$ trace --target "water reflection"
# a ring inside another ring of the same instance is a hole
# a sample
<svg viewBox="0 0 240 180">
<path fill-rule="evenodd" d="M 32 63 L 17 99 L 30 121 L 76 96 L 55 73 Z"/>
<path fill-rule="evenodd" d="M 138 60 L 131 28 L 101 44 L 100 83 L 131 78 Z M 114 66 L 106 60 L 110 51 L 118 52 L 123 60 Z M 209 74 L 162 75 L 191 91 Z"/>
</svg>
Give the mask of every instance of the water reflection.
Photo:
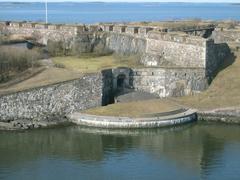
<svg viewBox="0 0 240 180">
<path fill-rule="evenodd" d="M 39 171 L 39 167 L 35 163 L 42 163 L 45 168 L 55 163 L 59 166 L 58 176 L 66 174 L 65 168 L 69 167 L 72 175 L 85 172 L 93 173 L 90 178 L 96 179 L 105 177 L 110 178 L 115 173 L 119 172 L 119 179 L 125 178 L 138 177 L 143 180 L 147 172 L 151 172 L 151 178 L 156 179 L 161 173 L 162 177 L 171 178 L 180 176 L 184 178 L 195 178 L 218 177 L 218 172 L 226 169 L 226 163 L 233 161 L 227 152 L 232 152 L 232 148 L 234 144 L 235 153 L 240 151 L 240 126 L 221 125 L 196 123 L 192 125 L 179 126 L 174 128 L 164 128 L 148 130 L 117 130 L 95 129 L 77 126 L 52 129 L 45 129 L 22 132 L 0 132 L 0 176 L 9 177 L 14 177 L 11 171 L 16 171 L 17 176 L 22 168 L 28 173 L 34 166 Z M 228 169 L 228 175 L 240 175 L 238 171 L 233 173 Z M 232 168 L 240 167 L 240 161 L 236 161 Z M 41 169 L 42 174 L 46 172 L 46 169 Z M 85 179 L 90 174 L 85 174 Z M 115 172 L 114 167 L 119 171 Z M 120 176 L 123 172 L 125 176 Z M 22 178 L 27 178 L 23 174 Z"/>
</svg>

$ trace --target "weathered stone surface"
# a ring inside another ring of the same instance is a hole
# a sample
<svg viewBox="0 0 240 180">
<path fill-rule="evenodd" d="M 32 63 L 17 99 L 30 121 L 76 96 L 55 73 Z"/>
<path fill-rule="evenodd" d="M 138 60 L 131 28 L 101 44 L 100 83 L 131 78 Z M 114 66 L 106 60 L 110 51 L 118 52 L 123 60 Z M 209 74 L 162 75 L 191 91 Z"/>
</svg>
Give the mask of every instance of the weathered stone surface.
<svg viewBox="0 0 240 180">
<path fill-rule="evenodd" d="M 190 109 L 183 112 L 175 114 L 171 114 L 162 116 L 144 117 L 140 118 L 122 117 L 101 116 L 89 115 L 90 114 L 75 113 L 68 115 L 68 118 L 74 123 L 81 125 L 103 128 L 152 128 L 170 126 L 178 125 L 187 123 L 192 122 L 197 120 L 196 111 L 191 109 Z"/>
<path fill-rule="evenodd" d="M 102 104 L 102 76 L 100 72 L 99 74 L 95 74 L 87 75 L 79 79 L 74 80 L 61 83 L 33 89 L 29 89 L 29 90 L 7 95 L 0 97 L 0 121 L 12 121 L 20 119 L 24 119 L 38 121 L 49 121 L 63 117 L 67 114 L 83 109 L 99 106 Z"/>
<path fill-rule="evenodd" d="M 207 88 L 208 84 L 207 80 L 205 76 L 205 70 L 196 68 L 197 69 L 190 69 L 184 68 L 180 69 L 176 68 L 144 68 L 142 69 L 133 69 L 133 73 L 130 78 L 132 82 L 134 89 L 151 93 L 158 95 L 159 97 L 178 96 L 182 96 L 197 93 Z"/>
<path fill-rule="evenodd" d="M 216 43 L 228 43 L 235 42 L 240 44 L 240 29 L 238 28 L 232 29 L 220 28 L 216 28 L 213 32 L 212 36 Z"/>
<path fill-rule="evenodd" d="M 240 107 L 230 107 L 226 108 L 222 108 L 211 110 L 203 111 L 199 111 L 197 112 L 198 116 L 199 121 L 200 120 L 212 122 L 220 122 L 227 123 L 240 124 Z"/>
<path fill-rule="evenodd" d="M 106 46 L 110 49 L 117 53 L 125 55 L 137 54 L 141 54 L 145 52 L 146 46 L 146 39 L 138 37 L 132 36 L 134 35 L 123 34 L 113 33 L 109 33 L 106 40 Z"/>
<path fill-rule="evenodd" d="M 206 51 L 206 63 L 205 67 L 206 71 L 206 76 L 211 78 L 218 69 L 219 67 L 224 61 L 228 57 L 229 57 L 228 61 L 231 61 L 230 60 L 231 56 L 230 58 L 231 53 L 229 46 L 225 43 L 222 43 L 216 44 L 212 41 L 208 41 Z"/>
<path fill-rule="evenodd" d="M 176 66 L 181 67 L 204 67 L 205 65 L 205 56 L 206 48 L 204 42 L 203 42 L 198 45 L 179 42 L 167 41 L 169 40 L 154 39 L 150 38 L 147 39 L 146 53 L 149 54 L 157 55 L 157 56 L 161 57 L 162 61 L 166 61 L 170 62 Z M 142 61 L 144 60 L 144 64 L 149 65 L 151 64 L 148 64 L 149 59 L 148 58 L 146 59 L 142 59 Z M 153 64 L 157 66 L 161 64 L 162 63 L 156 62 L 155 64 L 151 61 L 153 66 Z"/>
</svg>

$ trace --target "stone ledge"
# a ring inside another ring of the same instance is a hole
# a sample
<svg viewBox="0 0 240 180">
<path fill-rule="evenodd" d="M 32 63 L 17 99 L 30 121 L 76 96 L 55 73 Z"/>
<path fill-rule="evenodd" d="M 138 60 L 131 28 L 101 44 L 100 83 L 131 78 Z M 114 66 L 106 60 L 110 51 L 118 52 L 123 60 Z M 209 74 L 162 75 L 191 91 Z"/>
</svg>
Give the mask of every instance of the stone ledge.
<svg viewBox="0 0 240 180">
<path fill-rule="evenodd" d="M 212 110 L 204 111 L 199 111 L 197 112 L 198 116 L 198 119 L 203 121 L 216 122 L 230 123 L 235 124 L 240 124 L 240 107 L 230 107 L 226 108 L 220 108 Z"/>
<path fill-rule="evenodd" d="M 178 125 L 196 121 L 197 119 L 196 111 L 192 109 L 190 109 L 181 113 L 164 116 L 154 117 L 133 118 L 129 117 L 125 117 L 103 116 L 99 116 L 80 113 L 74 113 L 67 116 L 68 119 L 75 124 L 89 126 L 103 128 L 153 128 L 169 126 Z"/>
</svg>

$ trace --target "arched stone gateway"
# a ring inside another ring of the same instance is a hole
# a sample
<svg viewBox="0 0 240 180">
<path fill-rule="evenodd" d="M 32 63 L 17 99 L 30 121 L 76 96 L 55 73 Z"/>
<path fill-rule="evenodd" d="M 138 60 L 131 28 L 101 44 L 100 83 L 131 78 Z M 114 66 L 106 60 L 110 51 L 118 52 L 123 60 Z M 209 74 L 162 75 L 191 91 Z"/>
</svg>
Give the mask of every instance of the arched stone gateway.
<svg viewBox="0 0 240 180">
<path fill-rule="evenodd" d="M 124 67 L 120 67 L 112 70 L 113 80 L 113 88 L 114 92 L 123 92 L 125 88 L 126 89 L 129 89 L 131 87 L 130 80 L 129 76 L 130 76 L 131 69 L 129 68 Z"/>
</svg>

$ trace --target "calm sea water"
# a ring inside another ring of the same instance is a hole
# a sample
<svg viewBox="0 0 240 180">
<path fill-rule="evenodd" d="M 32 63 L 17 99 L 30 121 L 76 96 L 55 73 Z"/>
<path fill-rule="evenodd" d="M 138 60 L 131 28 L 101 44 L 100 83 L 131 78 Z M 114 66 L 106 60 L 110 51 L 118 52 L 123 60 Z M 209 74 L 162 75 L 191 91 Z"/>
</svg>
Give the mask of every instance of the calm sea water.
<svg viewBox="0 0 240 180">
<path fill-rule="evenodd" d="M 216 179 L 240 179 L 240 126 L 195 123 L 190 125 L 181 126 L 173 128 L 165 128 L 146 130 L 108 130 L 88 128 L 79 126 L 62 127 L 51 129 L 45 129 L 16 132 L 0 132 L 0 179 L 13 180 L 43 180 L 47 179 L 56 180 L 64 179 L 68 180 L 73 179 L 89 179 L 93 180 L 104 179 L 135 179 L 139 180 L 144 179 Z"/>
<path fill-rule="evenodd" d="M 49 3 L 49 22 L 68 23 L 85 23 L 108 22 L 146 21 L 169 20 L 175 20 L 189 18 L 214 19 L 214 20 L 225 19 L 231 19 L 240 20 L 240 5 L 234 4 L 225 4 L 203 3 L 202 4 L 196 3 Z M 0 20 L 11 20 L 44 21 L 45 18 L 44 3 L 21 3 L 23 4 L 15 3 L 0 3 Z"/>
</svg>

